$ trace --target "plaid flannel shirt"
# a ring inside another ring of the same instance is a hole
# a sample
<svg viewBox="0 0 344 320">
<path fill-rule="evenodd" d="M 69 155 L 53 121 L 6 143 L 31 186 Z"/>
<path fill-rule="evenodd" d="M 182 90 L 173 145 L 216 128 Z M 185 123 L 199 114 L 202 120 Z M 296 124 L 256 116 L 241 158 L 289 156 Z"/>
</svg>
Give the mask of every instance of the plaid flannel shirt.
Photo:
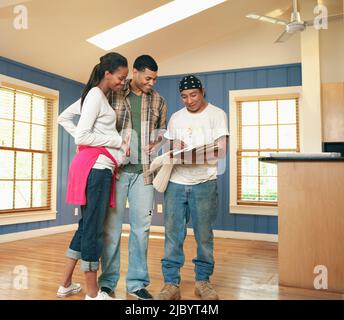
<svg viewBox="0 0 344 320">
<path fill-rule="evenodd" d="M 158 94 L 158 92 L 152 90 L 148 93 L 142 93 L 141 120 L 141 145 L 142 149 L 149 144 L 155 141 L 157 137 L 153 132 L 158 129 L 166 129 L 167 125 L 167 106 L 164 98 Z M 127 80 L 122 90 L 118 92 L 112 92 L 109 97 L 109 102 L 113 109 L 115 110 L 117 118 L 116 125 L 118 131 L 122 135 L 124 130 L 129 133 L 132 128 L 132 119 L 130 101 L 128 96 L 130 92 L 130 80 Z M 143 165 L 144 183 L 145 185 L 152 184 L 153 179 L 153 175 L 149 173 L 149 166 L 151 161 L 153 160 L 151 156 L 142 151 L 142 155 L 141 157 Z"/>
</svg>

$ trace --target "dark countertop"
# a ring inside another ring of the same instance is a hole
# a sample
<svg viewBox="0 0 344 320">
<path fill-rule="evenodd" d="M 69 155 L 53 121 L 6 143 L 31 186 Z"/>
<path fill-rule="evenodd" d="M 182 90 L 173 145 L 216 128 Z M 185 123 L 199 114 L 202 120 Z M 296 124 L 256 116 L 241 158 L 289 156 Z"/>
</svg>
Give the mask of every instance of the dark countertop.
<svg viewBox="0 0 344 320">
<path fill-rule="evenodd" d="M 294 161 L 301 162 L 316 162 L 314 161 L 323 162 L 333 162 L 344 161 L 344 157 L 332 157 L 328 158 L 322 157 L 312 157 L 308 158 L 302 157 L 261 157 L 260 156 L 259 161 L 268 162 L 279 162 L 277 161 L 284 162 L 296 162 Z"/>
</svg>

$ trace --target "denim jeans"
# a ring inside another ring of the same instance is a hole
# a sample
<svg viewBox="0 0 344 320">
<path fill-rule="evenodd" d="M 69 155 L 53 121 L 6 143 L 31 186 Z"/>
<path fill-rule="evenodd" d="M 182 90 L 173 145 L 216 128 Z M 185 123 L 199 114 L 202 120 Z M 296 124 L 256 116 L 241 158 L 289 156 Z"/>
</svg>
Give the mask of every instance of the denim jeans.
<svg viewBox="0 0 344 320">
<path fill-rule="evenodd" d="M 98 280 L 99 287 L 105 287 L 111 290 L 115 289 L 120 276 L 120 245 L 123 219 L 124 219 L 127 197 L 129 202 L 129 214 L 130 232 L 128 248 L 128 268 L 126 280 L 127 291 L 130 292 L 136 291 L 149 285 L 149 279 L 147 261 L 148 239 L 153 212 L 154 194 L 154 190 L 152 185 L 144 185 L 143 174 L 122 172 L 120 177 L 116 185 L 116 208 L 109 210 L 105 223 L 104 230 L 104 249 L 101 260 L 102 264 L 102 273 Z"/>
<path fill-rule="evenodd" d="M 162 270 L 165 283 L 170 283 L 178 286 L 180 283 L 180 268 L 184 265 L 185 259 L 183 248 L 183 244 L 186 236 L 187 230 L 186 226 L 191 216 L 192 223 L 194 234 L 197 244 L 197 257 L 192 260 L 195 266 L 195 277 L 196 281 L 208 280 L 212 274 L 214 269 L 213 246 L 213 225 L 216 219 L 217 211 L 217 180 L 213 180 L 195 185 L 183 185 L 170 182 L 165 193 L 164 200 L 165 247 L 164 257 L 162 260 Z"/>
<path fill-rule="evenodd" d="M 109 206 L 109 202 L 112 179 L 112 172 L 108 169 L 91 169 L 88 177 L 86 191 L 86 205 L 81 206 L 81 217 L 79 221 L 78 228 L 73 237 L 66 255 L 71 258 L 76 259 L 81 259 L 81 271 L 97 271 L 99 267 L 99 261 L 103 248 L 103 230 L 106 213 Z"/>
</svg>

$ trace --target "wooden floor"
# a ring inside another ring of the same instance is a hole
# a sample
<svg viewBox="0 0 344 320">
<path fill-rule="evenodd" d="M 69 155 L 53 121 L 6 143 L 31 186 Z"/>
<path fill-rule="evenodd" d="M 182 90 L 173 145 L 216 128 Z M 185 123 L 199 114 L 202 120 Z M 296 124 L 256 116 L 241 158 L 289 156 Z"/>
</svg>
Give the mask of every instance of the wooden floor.
<svg viewBox="0 0 344 320">
<path fill-rule="evenodd" d="M 299 289 L 282 287 L 278 287 L 277 244 L 267 242 L 225 239 L 215 239 L 215 271 L 211 280 L 217 289 L 221 299 L 309 299 L 343 299 L 343 295 L 321 291 Z M 57 299 L 56 293 L 64 266 L 66 260 L 64 254 L 73 233 L 65 233 L 0 244 L 0 299 Z M 151 281 L 149 289 L 153 295 L 157 294 L 163 285 L 160 261 L 163 255 L 163 235 L 153 234 L 149 241 L 149 270 Z M 196 247 L 193 236 L 188 236 L 184 245 L 186 257 L 186 261 L 181 273 L 182 280 L 181 287 L 182 299 L 197 299 L 193 292 L 194 288 L 194 267 L 191 261 L 195 255 Z M 134 299 L 127 295 L 125 289 L 125 275 L 127 268 L 127 255 L 128 235 L 124 234 L 122 238 L 121 269 L 121 277 L 116 292 L 117 297 L 124 299 Z M 17 288 L 26 284 L 18 280 L 26 269 L 28 273 L 28 289 L 21 290 Z M 84 286 L 83 274 L 78 264 L 73 281 L 79 282 Z M 65 299 L 84 299 L 84 291 L 79 294 Z"/>
</svg>

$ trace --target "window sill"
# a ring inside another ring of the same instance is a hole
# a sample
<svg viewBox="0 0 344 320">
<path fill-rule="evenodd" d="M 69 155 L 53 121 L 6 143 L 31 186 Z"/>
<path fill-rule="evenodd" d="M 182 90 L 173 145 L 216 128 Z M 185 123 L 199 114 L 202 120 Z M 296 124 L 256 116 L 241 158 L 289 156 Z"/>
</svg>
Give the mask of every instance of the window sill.
<svg viewBox="0 0 344 320">
<path fill-rule="evenodd" d="M 237 205 L 231 205 L 229 209 L 229 213 L 232 214 L 256 215 L 273 216 L 278 216 L 278 207 L 260 206 Z"/>
<path fill-rule="evenodd" d="M 21 213 L 5 214 L 1 214 L 0 217 L 0 225 L 7 225 L 34 222 L 52 220 L 56 220 L 56 211 L 50 211 L 52 210 L 48 211 L 37 211 Z"/>
</svg>

